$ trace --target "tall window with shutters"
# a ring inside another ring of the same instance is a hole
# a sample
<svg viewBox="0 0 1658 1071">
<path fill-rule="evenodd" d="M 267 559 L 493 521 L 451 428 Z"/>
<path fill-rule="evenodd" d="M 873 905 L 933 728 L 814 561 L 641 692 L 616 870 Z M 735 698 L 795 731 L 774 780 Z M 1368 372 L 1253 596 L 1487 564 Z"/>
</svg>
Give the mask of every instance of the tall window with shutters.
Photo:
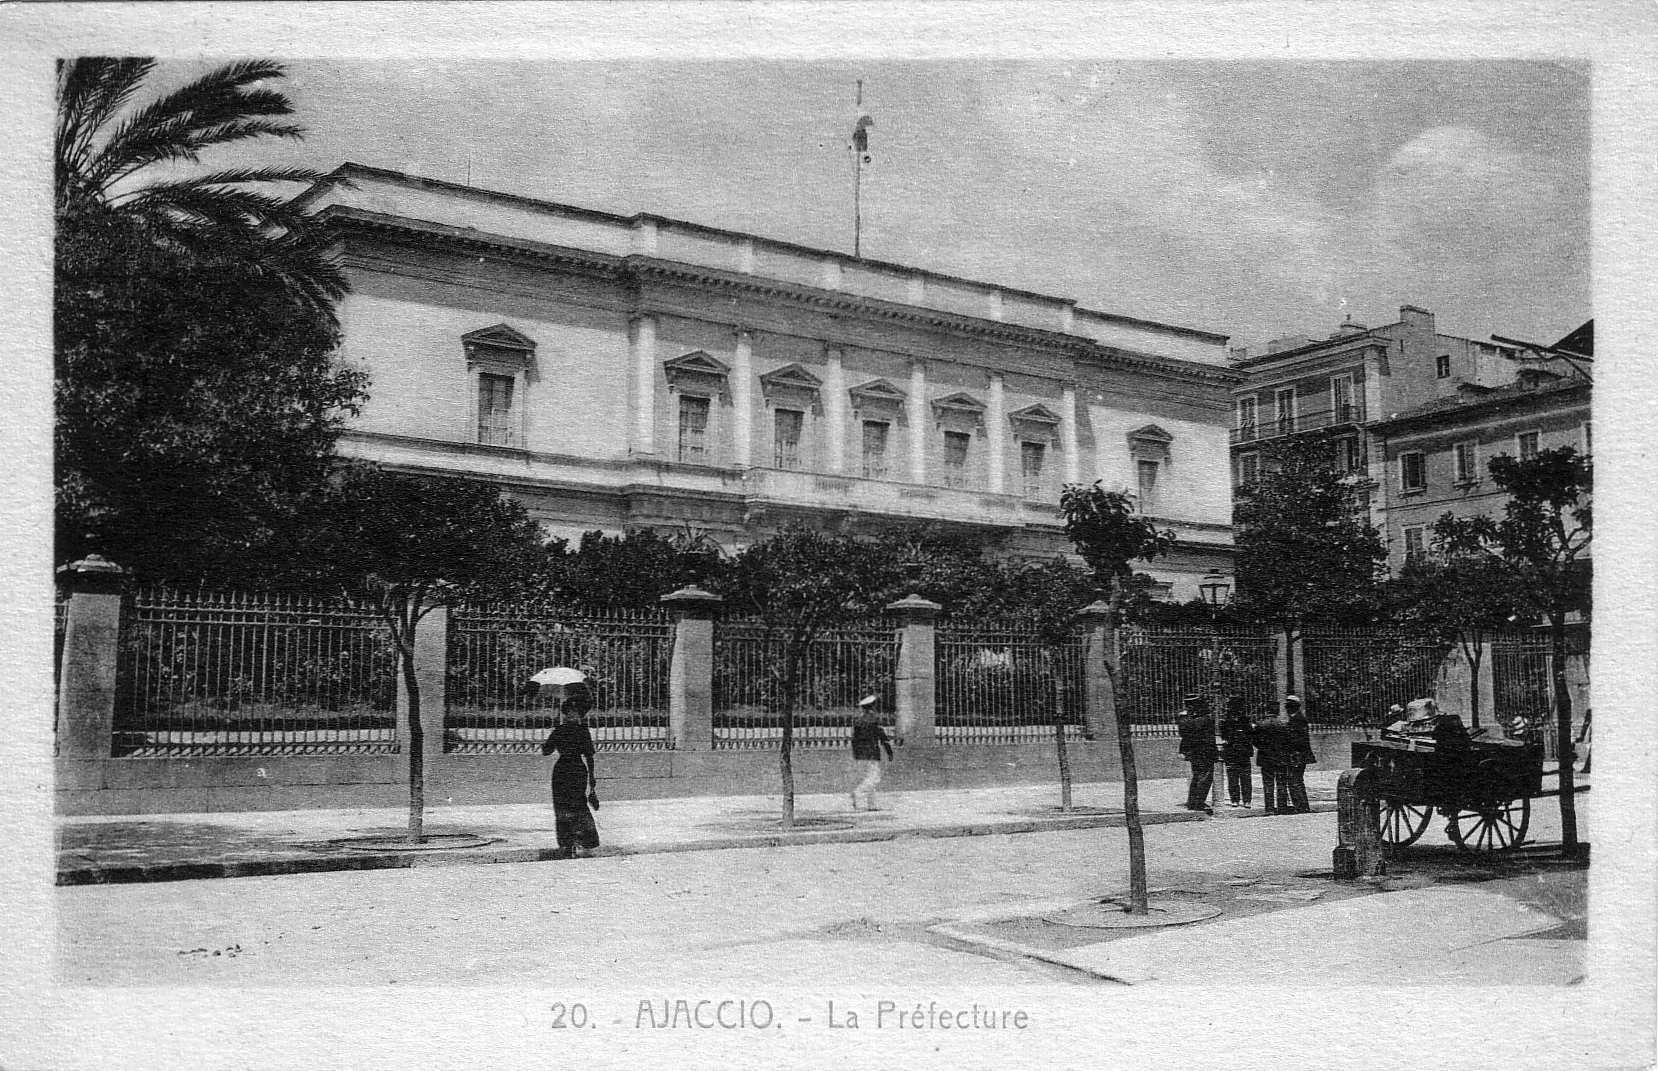
<svg viewBox="0 0 1658 1071">
<path fill-rule="evenodd" d="M 477 439 L 480 444 L 498 446 L 516 446 L 515 424 L 516 420 L 513 405 L 514 376 L 491 373 L 479 373 L 478 382 Z"/>
<path fill-rule="evenodd" d="M 1142 513 L 1152 513 L 1157 509 L 1158 481 L 1160 466 L 1159 461 L 1142 459 L 1136 462 L 1137 476 L 1137 508 Z"/>
<path fill-rule="evenodd" d="M 1021 465 L 1022 485 L 1024 497 L 1028 499 L 1042 499 L 1046 494 L 1045 465 L 1046 446 L 1042 442 L 1021 441 Z"/>
<path fill-rule="evenodd" d="M 804 413 L 800 410 L 780 408 L 774 411 L 774 466 L 781 469 L 799 469 L 801 465 L 801 440 L 804 423 Z"/>
<path fill-rule="evenodd" d="M 682 394 L 679 398 L 678 415 L 678 461 L 701 464 L 708 462 L 708 431 L 710 411 L 710 400 L 706 397 Z"/>
<path fill-rule="evenodd" d="M 887 455 L 889 424 L 883 421 L 864 421 L 862 425 L 862 473 L 865 478 L 876 479 L 886 479 L 888 475 L 888 466 Z"/>
<path fill-rule="evenodd" d="M 971 433 L 946 430 L 944 438 L 943 475 L 945 486 L 953 488 L 965 488 L 969 485 L 968 466 L 971 443 Z"/>
</svg>

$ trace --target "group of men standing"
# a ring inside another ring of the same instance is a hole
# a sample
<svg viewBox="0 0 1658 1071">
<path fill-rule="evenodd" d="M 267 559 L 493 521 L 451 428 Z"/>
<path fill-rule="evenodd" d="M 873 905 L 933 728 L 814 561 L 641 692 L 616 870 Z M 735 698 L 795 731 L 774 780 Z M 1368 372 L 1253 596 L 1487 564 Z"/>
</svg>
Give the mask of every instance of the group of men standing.
<svg viewBox="0 0 1658 1071">
<path fill-rule="evenodd" d="M 1266 814 L 1310 812 L 1304 781 L 1305 767 L 1314 761 L 1309 726 L 1300 698 L 1286 695 L 1282 709 L 1252 721 L 1241 696 L 1228 699 L 1217 737 L 1216 724 L 1209 697 L 1196 694 L 1185 697 L 1184 708 L 1177 717 L 1181 756 L 1192 766 L 1186 809 L 1214 813 L 1209 801 L 1217 761 L 1224 765 L 1230 807 L 1252 806 L 1251 757 L 1260 769 Z"/>
</svg>

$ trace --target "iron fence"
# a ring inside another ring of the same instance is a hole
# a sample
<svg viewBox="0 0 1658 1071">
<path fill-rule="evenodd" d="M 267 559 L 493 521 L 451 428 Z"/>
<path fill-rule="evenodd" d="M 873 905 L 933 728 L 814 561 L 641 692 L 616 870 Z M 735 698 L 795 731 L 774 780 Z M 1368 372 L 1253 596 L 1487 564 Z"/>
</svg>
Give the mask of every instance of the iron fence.
<svg viewBox="0 0 1658 1071">
<path fill-rule="evenodd" d="M 1491 647 L 1493 694 L 1490 699 L 1491 707 L 1499 725 L 1512 735 L 1523 735 L 1540 743 L 1546 760 L 1555 760 L 1559 753 L 1558 726 L 1554 708 L 1552 672 L 1552 645 L 1547 633 L 1539 631 L 1535 633 L 1506 633 L 1495 638 Z M 1587 629 L 1575 626 L 1567 631 L 1567 658 L 1584 655 L 1589 650 Z M 1585 710 L 1573 709 L 1574 735 L 1580 733 Z"/>
<path fill-rule="evenodd" d="M 1082 712 L 1086 696 L 1084 637 L 1078 633 L 1050 643 L 1032 628 L 985 623 L 972 625 L 943 623 L 935 636 L 936 739 L 941 743 L 1003 744 L 1045 738 L 1060 724 L 1072 736 L 1080 735 L 1084 723 Z"/>
<path fill-rule="evenodd" d="M 1315 725 L 1379 729 L 1387 723 L 1389 707 L 1434 695 L 1440 667 L 1453 645 L 1412 633 L 1369 629 L 1365 630 L 1321 630 L 1304 633 L 1301 642 L 1304 681 L 1299 685 L 1307 702 L 1307 718 Z"/>
<path fill-rule="evenodd" d="M 899 657 L 898 631 L 894 622 L 878 621 L 822 632 L 810 642 L 803 656 L 794 715 L 793 747 L 848 747 L 859 698 L 872 692 L 881 697 L 879 720 L 890 728 L 894 726 L 893 684 Z M 721 620 L 715 626 L 713 688 L 713 746 L 720 749 L 771 748 L 781 743 L 785 678 L 789 657 L 787 634 L 756 620 Z"/>
<path fill-rule="evenodd" d="M 528 604 L 524 606 L 457 607 L 450 616 L 447 650 L 447 707 L 444 720 L 447 749 L 459 752 L 536 752 L 554 724 L 553 693 L 529 682 L 543 668 L 565 666 L 581 670 L 588 678 L 595 707 L 585 716 L 597 748 L 608 750 L 671 748 L 668 712 L 668 687 L 673 637 L 672 621 L 662 613 L 622 611 L 598 612 Z"/>
<path fill-rule="evenodd" d="M 348 602 L 287 595 L 145 589 L 127 598 L 118 653 L 117 688 L 113 747 L 116 755 L 187 756 L 395 751 L 396 655 L 389 632 L 371 608 Z"/>
<path fill-rule="evenodd" d="M 1119 716 L 1125 716 L 1138 733 L 1169 736 L 1177 732 L 1176 719 L 1187 695 L 1202 694 L 1223 703 L 1231 698 L 1240 699 L 1251 718 L 1277 707 L 1279 688 L 1275 673 L 1275 645 L 1271 634 L 1235 629 L 1167 629 L 1128 627 L 1119 632 L 1120 680 L 1117 695 Z"/>
</svg>

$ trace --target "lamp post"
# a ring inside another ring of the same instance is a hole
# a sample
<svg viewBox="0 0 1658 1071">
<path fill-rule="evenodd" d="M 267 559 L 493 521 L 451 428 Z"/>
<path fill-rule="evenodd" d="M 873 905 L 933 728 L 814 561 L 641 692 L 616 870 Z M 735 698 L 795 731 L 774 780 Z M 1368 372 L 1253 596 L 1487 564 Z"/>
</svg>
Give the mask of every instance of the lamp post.
<svg viewBox="0 0 1658 1071">
<path fill-rule="evenodd" d="M 1209 609 L 1211 622 L 1210 679 L 1210 697 L 1211 713 L 1216 735 L 1217 770 L 1212 785 L 1212 807 L 1217 808 L 1221 805 L 1222 788 L 1225 777 L 1224 761 L 1221 751 L 1220 726 L 1225 710 L 1221 672 L 1221 652 L 1218 619 L 1219 609 L 1230 599 L 1231 581 L 1217 570 L 1206 574 L 1198 586 L 1202 599 Z"/>
</svg>

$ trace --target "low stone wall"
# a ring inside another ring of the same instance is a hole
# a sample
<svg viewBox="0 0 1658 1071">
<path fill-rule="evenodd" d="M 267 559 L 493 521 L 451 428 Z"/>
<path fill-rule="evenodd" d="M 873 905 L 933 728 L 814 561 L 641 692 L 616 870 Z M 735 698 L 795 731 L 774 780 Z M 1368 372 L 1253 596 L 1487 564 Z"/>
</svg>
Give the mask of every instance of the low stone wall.
<svg viewBox="0 0 1658 1071">
<path fill-rule="evenodd" d="M 93 815 L 406 806 L 406 758 L 402 754 L 262 757 L 60 759 L 57 764 L 56 802 L 59 815 Z M 777 751 L 752 750 L 600 752 L 598 762 L 601 800 L 776 793 L 779 781 Z M 884 790 L 963 788 L 1058 781 L 1056 759 L 1051 739 L 1012 745 L 901 747 L 885 772 Z M 428 766 L 427 801 L 431 806 L 536 803 L 547 800 L 550 760 L 537 755 L 447 754 Z M 796 750 L 794 762 L 797 792 L 845 792 L 851 758 L 845 748 Z M 1073 741 L 1069 752 L 1076 782 L 1118 781 L 1120 772 L 1116 741 Z M 1174 736 L 1137 737 L 1137 768 L 1142 779 L 1186 776 Z M 1347 768 L 1352 732 L 1316 733 L 1313 738 L 1319 768 Z"/>
</svg>

